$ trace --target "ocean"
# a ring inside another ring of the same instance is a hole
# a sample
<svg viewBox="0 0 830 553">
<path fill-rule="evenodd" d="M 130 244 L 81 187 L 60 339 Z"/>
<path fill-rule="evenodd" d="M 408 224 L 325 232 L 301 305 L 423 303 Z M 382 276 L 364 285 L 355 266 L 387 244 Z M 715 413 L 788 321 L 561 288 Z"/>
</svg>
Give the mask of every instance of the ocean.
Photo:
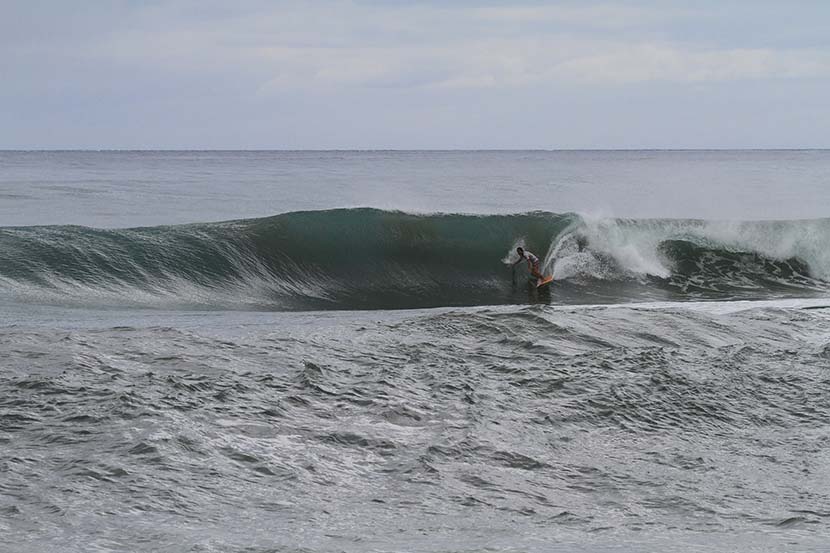
<svg viewBox="0 0 830 553">
<path fill-rule="evenodd" d="M 11 552 L 471 552 L 500 551 L 567 552 L 828 551 L 830 534 L 830 151 L 652 151 L 0 152 L 0 550 Z M 554 282 L 538 291 L 523 262 L 513 267 L 517 245 L 536 253 Z"/>
</svg>

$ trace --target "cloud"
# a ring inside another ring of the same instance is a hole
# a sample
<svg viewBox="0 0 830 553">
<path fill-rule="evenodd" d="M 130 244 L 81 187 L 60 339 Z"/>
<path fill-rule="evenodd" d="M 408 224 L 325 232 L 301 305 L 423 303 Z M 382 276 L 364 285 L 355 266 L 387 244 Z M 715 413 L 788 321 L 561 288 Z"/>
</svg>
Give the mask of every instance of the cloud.
<svg viewBox="0 0 830 553">
<path fill-rule="evenodd" d="M 318 2 L 251 2 L 243 9 L 231 10 L 219 3 L 168 2 L 126 4 L 118 14 L 113 9 L 90 19 L 87 26 L 73 15 L 74 30 L 63 29 L 47 17 L 43 24 L 28 11 L 11 20 L 40 29 L 30 41 L 19 28 L 14 32 L 18 42 L 10 45 L 6 64 L 40 66 L 70 62 L 171 72 L 180 75 L 247 75 L 256 82 L 252 92 L 259 96 L 275 92 L 317 87 L 420 88 L 484 88 L 534 86 L 605 85 L 654 82 L 700 82 L 745 79 L 775 79 L 824 77 L 830 74 L 829 51 L 813 48 L 750 48 L 671 40 L 664 29 L 713 16 L 702 7 L 694 11 L 647 4 L 571 3 L 550 4 L 472 3 L 410 4 L 334 0 Z"/>
<path fill-rule="evenodd" d="M 553 67 L 549 76 L 554 79 L 588 83 L 631 83 L 657 81 L 690 82 L 704 82 L 761 79 L 778 79 L 824 77 L 830 75 L 830 54 L 807 50 L 797 51 L 775 51 L 763 49 L 698 50 L 685 50 L 674 47 L 647 44 L 643 45 L 623 45 L 611 52 L 572 59 Z"/>
<path fill-rule="evenodd" d="M 656 9 L 642 6 L 619 4 L 596 4 L 584 3 L 582 4 L 532 5 L 511 4 L 500 6 L 492 6 L 473 9 L 473 14 L 479 18 L 500 23 L 513 23 L 548 24 L 552 23 L 596 29 L 631 28 L 640 28 L 665 23 L 669 21 L 693 17 L 697 12 L 687 9 L 668 8 Z"/>
<path fill-rule="evenodd" d="M 73 137 L 78 120 L 92 129 L 117 127 L 117 118 L 133 125 L 123 136 L 144 133 L 144 143 L 175 135 L 182 144 L 212 132 L 218 145 L 231 127 L 244 137 L 254 127 L 274 145 L 290 139 L 270 139 L 273 127 L 296 140 L 292 145 L 334 144 L 348 146 L 353 127 L 361 126 L 360 144 L 384 143 L 382 137 L 398 136 L 397 144 L 443 144 L 437 123 L 452 121 L 449 133 L 468 133 L 461 144 L 476 145 L 481 136 L 497 136 L 488 126 L 499 117 L 498 130 L 512 128 L 523 144 L 549 144 L 549 132 L 538 123 L 546 114 L 557 121 L 572 120 L 569 133 L 582 133 L 577 144 L 591 146 L 592 136 L 629 136 L 630 120 L 616 133 L 607 124 L 621 95 L 643 98 L 644 112 L 631 115 L 636 122 L 648 117 L 657 94 L 684 95 L 692 84 L 711 91 L 709 104 L 733 105 L 732 90 L 757 91 L 759 106 L 777 105 L 785 95 L 789 107 L 810 96 L 810 106 L 820 105 L 830 77 L 830 39 L 824 28 L 826 4 L 812 4 L 798 11 L 772 2 L 746 4 L 703 1 L 689 5 L 651 1 L 595 2 L 488 1 L 416 2 L 381 0 L 248 0 L 239 4 L 212 0 L 116 0 L 105 5 L 35 0 L 6 3 L 0 11 L 0 73 L 3 77 L 0 99 L 8 109 L 3 116 L 9 144 L 16 132 L 35 137 L 32 120 L 55 126 L 64 118 L 64 135 Z M 799 121 L 818 121 L 822 115 L 798 113 Z M 584 103 L 580 111 L 556 107 Z M 195 122 L 204 131 L 189 133 Z M 373 120 L 382 111 L 384 121 Z"/>
<path fill-rule="evenodd" d="M 259 96 L 284 90 L 326 87 L 408 88 L 481 88 L 539 86 L 610 85 L 655 82 L 712 82 L 747 79 L 779 79 L 825 77 L 830 75 L 830 51 L 811 48 L 743 48 L 672 40 L 655 31 L 662 26 L 701 17 L 701 13 L 644 6 L 600 4 L 528 5 L 511 4 L 467 7 L 457 5 L 363 4 L 345 1 L 309 3 L 282 2 L 258 4 L 255 11 L 181 19 L 180 10 L 165 4 L 141 11 L 130 28 L 116 28 L 75 46 L 78 57 L 125 65 L 149 66 L 187 73 L 246 73 L 258 81 L 253 92 Z"/>
<path fill-rule="evenodd" d="M 373 87 L 397 83 L 411 87 L 466 88 L 573 86 L 584 85 L 615 85 L 657 82 L 714 82 L 767 79 L 817 78 L 830 76 L 830 53 L 812 50 L 725 49 L 702 50 L 666 44 L 612 42 L 549 38 L 544 40 L 474 40 L 455 45 L 449 50 L 434 46 L 375 49 L 371 48 L 317 49 L 312 48 L 264 49 L 260 54 L 277 74 L 262 90 L 282 87 L 325 86 Z"/>
</svg>

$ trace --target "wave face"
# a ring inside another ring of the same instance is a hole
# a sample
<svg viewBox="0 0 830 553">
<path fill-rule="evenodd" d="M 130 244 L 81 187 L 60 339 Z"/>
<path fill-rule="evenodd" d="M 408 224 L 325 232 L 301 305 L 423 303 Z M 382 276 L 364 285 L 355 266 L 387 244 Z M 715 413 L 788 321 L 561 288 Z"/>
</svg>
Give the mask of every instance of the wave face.
<svg viewBox="0 0 830 553">
<path fill-rule="evenodd" d="M 267 218 L 214 223 L 108 230 L 74 226 L 21 227 L 0 229 L 0 292 L 15 299 L 52 303 L 278 310 L 381 309 L 485 305 L 535 302 L 582 303 L 698 299 L 763 299 L 825 295 L 830 274 L 830 255 L 824 250 L 830 238 L 830 220 L 755 222 L 713 222 L 690 220 L 640 220 L 592 219 L 576 215 L 541 212 L 512 215 L 420 215 L 364 208 L 288 213 Z M 522 245 L 544 259 L 544 272 L 552 272 L 556 280 L 547 294 L 540 295 L 528 283 L 527 269 L 521 264 L 512 272 L 515 246 Z"/>
</svg>

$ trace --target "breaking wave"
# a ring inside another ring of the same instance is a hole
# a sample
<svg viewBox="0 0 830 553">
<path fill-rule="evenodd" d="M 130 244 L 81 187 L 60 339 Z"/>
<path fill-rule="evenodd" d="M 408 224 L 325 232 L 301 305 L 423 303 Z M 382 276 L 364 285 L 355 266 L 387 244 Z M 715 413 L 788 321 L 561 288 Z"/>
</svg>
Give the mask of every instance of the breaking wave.
<svg viewBox="0 0 830 553">
<path fill-rule="evenodd" d="M 825 295 L 830 277 L 830 220 L 735 222 L 598 219 L 577 215 L 542 212 L 508 215 L 413 214 L 364 208 L 288 213 L 266 218 L 213 223 L 110 230 L 73 226 L 0 228 L 0 294 L 17 300 L 64 304 L 279 310 L 350 309 L 383 309 L 504 304 L 534 302 L 577 303 L 701 299 L 763 299 Z M 511 270 L 517 244 L 544 258 L 544 269 L 556 278 L 549 291 L 540 295 L 529 282 L 522 264 Z"/>
</svg>

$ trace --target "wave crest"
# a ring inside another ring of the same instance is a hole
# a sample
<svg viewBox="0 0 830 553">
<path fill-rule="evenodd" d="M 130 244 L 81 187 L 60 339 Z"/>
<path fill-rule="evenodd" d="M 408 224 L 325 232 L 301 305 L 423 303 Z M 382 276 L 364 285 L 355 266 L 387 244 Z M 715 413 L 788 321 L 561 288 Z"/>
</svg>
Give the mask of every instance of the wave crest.
<svg viewBox="0 0 830 553">
<path fill-rule="evenodd" d="M 327 211 L 287 213 L 268 218 L 201 224 L 110 230 L 71 226 L 0 228 L 0 293 L 20 299 L 64 303 L 264 309 L 383 309 L 554 301 L 565 303 L 640 301 L 647 299 L 702 299 L 793 297 L 826 292 L 825 279 L 830 273 L 830 258 L 823 248 L 830 237 L 828 220 L 730 223 L 682 220 L 633 220 L 599 219 L 543 212 L 509 215 L 414 214 L 367 209 L 340 209 Z M 524 285 L 524 269 L 520 264 L 515 285 L 509 268 L 519 244 L 544 257 L 545 267 L 556 279 L 549 298 Z"/>
</svg>

